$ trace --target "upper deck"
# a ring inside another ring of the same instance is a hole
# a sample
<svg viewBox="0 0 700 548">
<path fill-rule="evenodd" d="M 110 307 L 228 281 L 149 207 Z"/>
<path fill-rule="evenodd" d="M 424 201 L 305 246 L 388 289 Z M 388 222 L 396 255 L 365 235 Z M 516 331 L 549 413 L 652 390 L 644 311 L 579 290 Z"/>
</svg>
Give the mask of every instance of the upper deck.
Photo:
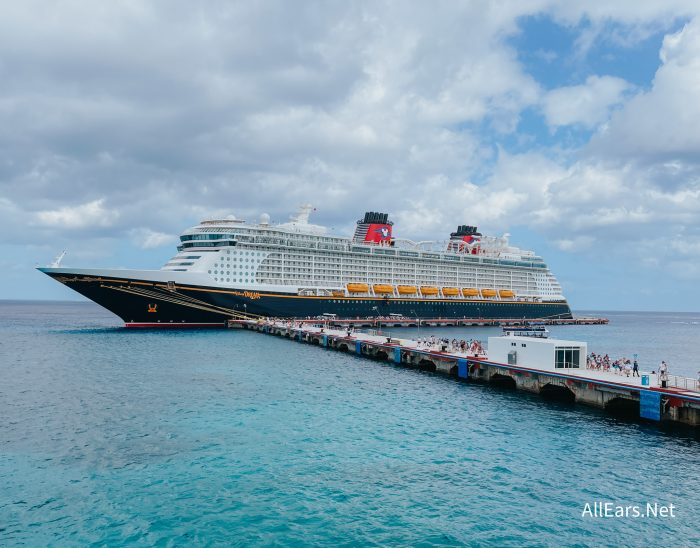
<svg viewBox="0 0 700 548">
<path fill-rule="evenodd" d="M 507 238 L 483 238 L 479 254 L 471 254 L 450 246 L 448 240 L 424 241 L 416 242 L 409 239 L 395 238 L 390 246 L 379 242 L 357 242 L 348 237 L 323 234 L 317 225 L 309 225 L 309 230 L 304 230 L 304 225 L 271 225 L 262 223 L 252 224 L 236 219 L 207 220 L 183 232 L 178 250 L 213 247 L 225 247 L 239 245 L 251 247 L 369 255 L 376 257 L 397 257 L 418 260 L 426 260 L 540 269 L 548 269 L 543 259 L 532 252 L 507 245 Z"/>
</svg>

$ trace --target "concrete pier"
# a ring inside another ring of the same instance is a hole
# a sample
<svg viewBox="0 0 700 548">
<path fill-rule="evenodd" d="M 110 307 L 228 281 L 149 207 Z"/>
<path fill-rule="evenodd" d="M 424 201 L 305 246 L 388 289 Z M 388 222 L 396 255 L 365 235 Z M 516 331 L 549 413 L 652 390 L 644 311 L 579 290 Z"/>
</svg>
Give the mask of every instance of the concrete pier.
<svg viewBox="0 0 700 548">
<path fill-rule="evenodd" d="M 546 370 L 528 365 L 512 365 L 490 361 L 487 356 L 422 347 L 414 340 L 392 337 L 388 334 L 355 332 L 335 329 L 303 322 L 277 322 L 258 320 L 238 320 L 231 323 L 230 327 L 243 328 L 378 360 L 388 361 L 397 365 L 443 374 L 464 380 L 490 382 L 538 394 L 544 397 L 575 402 L 650 420 L 680 423 L 696 427 L 700 426 L 700 388 L 697 381 L 690 379 L 675 383 L 674 387 L 660 388 L 655 375 L 643 373 L 643 377 L 628 377 L 608 372 L 585 369 Z M 647 384 L 641 383 L 645 375 Z"/>
<path fill-rule="evenodd" d="M 480 326 L 492 326 L 503 327 L 523 324 L 523 319 L 460 318 L 409 318 L 367 317 L 352 319 L 347 318 L 307 319 L 294 319 L 293 321 L 301 324 L 316 325 L 321 321 L 329 327 L 342 327 L 353 326 L 358 328 L 367 327 L 373 328 L 404 327 L 457 327 Z M 608 325 L 608 319 L 596 317 L 581 317 L 565 319 L 557 318 L 538 319 L 537 322 L 547 325 Z M 245 318 L 228 320 L 230 327 L 235 327 L 237 323 L 246 322 Z"/>
</svg>

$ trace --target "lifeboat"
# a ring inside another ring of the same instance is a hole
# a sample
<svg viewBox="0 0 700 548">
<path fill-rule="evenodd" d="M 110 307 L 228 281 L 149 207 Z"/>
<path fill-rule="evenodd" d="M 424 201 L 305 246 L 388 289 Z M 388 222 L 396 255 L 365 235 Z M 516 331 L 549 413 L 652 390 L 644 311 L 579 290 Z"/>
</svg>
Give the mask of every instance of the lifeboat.
<svg viewBox="0 0 700 548">
<path fill-rule="evenodd" d="M 465 297 L 475 297 L 479 296 L 479 292 L 478 289 L 474 288 L 464 288 L 463 287 L 462 292 Z"/>
<path fill-rule="evenodd" d="M 459 294 L 459 289 L 455 287 L 442 287 L 442 292 L 444 296 L 458 296 Z"/>
<path fill-rule="evenodd" d="M 438 289 L 437 287 L 429 286 L 421 286 L 420 289 L 420 293 L 425 296 L 428 295 L 438 295 Z"/>
<path fill-rule="evenodd" d="M 418 292 L 416 286 L 401 285 L 397 285 L 397 290 L 400 295 L 414 295 Z"/>
<path fill-rule="evenodd" d="M 377 284 L 373 285 L 374 294 L 393 294 L 394 290 L 393 286 L 392 285 L 382 284 Z"/>
<path fill-rule="evenodd" d="M 511 290 L 499 290 L 499 296 L 502 298 L 511 298 L 515 297 L 515 292 Z"/>
<path fill-rule="evenodd" d="M 331 293 L 333 297 L 343 297 L 345 296 L 345 292 L 340 290 L 333 290 Z"/>
<path fill-rule="evenodd" d="M 348 283 L 347 286 L 348 292 L 353 293 L 367 293 L 369 292 L 369 288 L 368 284 L 356 283 Z"/>
<path fill-rule="evenodd" d="M 494 297 L 498 294 L 497 293 L 495 289 L 482 289 L 481 291 L 481 295 L 486 298 Z"/>
</svg>

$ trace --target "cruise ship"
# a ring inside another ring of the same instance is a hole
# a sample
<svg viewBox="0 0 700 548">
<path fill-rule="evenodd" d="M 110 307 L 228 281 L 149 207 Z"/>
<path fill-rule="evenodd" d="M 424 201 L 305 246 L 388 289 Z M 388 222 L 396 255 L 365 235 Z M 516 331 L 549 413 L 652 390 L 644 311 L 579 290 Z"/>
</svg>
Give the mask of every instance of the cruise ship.
<svg viewBox="0 0 700 548">
<path fill-rule="evenodd" d="M 395 315 L 413 318 L 497 318 L 520 319 L 571 318 L 571 311 L 559 283 L 538 254 L 509 245 L 508 238 L 483 236 L 474 226 L 461 225 L 443 241 L 413 241 L 396 236 L 387 213 L 368 212 L 357 222 L 352 238 L 332 235 L 324 227 L 308 222 L 314 207 L 305 204 L 287 223 L 273 224 L 265 213 L 256 224 L 232 217 L 205 220 L 182 233 L 176 254 L 159 270 L 62 268 L 59 262 L 38 269 L 117 315 L 130 327 L 224 327 L 231 318 L 254 317 L 316 317 L 359 318 Z"/>
</svg>

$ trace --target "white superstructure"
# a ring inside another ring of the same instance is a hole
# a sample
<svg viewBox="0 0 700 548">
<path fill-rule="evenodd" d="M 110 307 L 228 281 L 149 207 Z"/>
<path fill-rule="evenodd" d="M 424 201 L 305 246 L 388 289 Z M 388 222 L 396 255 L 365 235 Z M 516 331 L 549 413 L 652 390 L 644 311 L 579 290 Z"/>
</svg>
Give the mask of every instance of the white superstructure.
<svg viewBox="0 0 700 548">
<path fill-rule="evenodd" d="M 561 287 L 542 259 L 533 252 L 510 246 L 507 235 L 498 238 L 481 236 L 473 227 L 459 227 L 472 230 L 469 237 L 455 232 L 449 242 L 416 242 L 391 237 L 391 225 L 384 214 L 365 214 L 353 238 L 329 235 L 324 227 L 308 223 L 311 206 L 304 206 L 288 223 L 273 225 L 265 214 L 257 224 L 233 218 L 206 220 L 182 233 L 177 254 L 162 267 L 163 271 L 179 272 L 178 278 L 183 280 L 189 272 L 207 276 L 211 286 L 230 287 L 306 295 L 331 296 L 365 295 L 398 298 L 412 294 L 411 298 L 468 299 L 523 301 L 565 301 Z"/>
</svg>

